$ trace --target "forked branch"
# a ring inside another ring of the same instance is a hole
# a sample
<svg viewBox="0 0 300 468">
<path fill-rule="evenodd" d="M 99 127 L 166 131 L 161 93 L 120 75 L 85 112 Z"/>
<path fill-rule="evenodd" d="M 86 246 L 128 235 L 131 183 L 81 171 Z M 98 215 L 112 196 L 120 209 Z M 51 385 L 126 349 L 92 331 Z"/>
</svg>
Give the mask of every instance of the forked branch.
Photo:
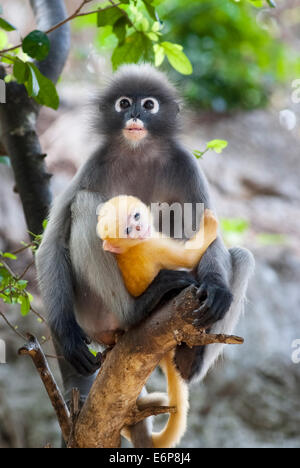
<svg viewBox="0 0 300 468">
<path fill-rule="evenodd" d="M 217 343 L 241 344 L 243 339 L 235 336 L 207 334 L 204 329 L 197 329 L 193 324 L 194 317 L 192 313 L 198 305 L 194 286 L 185 290 L 142 323 L 126 332 L 107 355 L 86 401 L 78 416 L 78 408 L 75 408 L 75 415 L 70 423 L 70 416 L 62 397 L 54 381 L 42 351 L 34 337 L 30 336 L 28 344 L 20 350 L 20 354 L 29 354 L 32 358 L 45 385 L 59 420 L 65 440 L 69 440 L 68 447 L 93 448 L 115 448 L 120 446 L 120 434 L 122 429 L 135 424 L 149 416 L 166 413 L 176 412 L 176 408 L 166 406 L 151 406 L 139 409 L 136 402 L 141 391 L 153 371 L 157 366 L 164 355 L 171 350 L 182 341 L 190 346 Z M 79 398 L 75 391 L 75 402 Z"/>
</svg>

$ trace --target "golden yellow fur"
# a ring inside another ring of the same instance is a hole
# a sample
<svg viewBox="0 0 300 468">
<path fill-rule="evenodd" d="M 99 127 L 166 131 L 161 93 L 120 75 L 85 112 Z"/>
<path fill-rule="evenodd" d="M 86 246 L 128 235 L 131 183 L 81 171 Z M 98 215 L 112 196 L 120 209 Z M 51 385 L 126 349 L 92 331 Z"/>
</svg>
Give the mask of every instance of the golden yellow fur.
<svg viewBox="0 0 300 468">
<path fill-rule="evenodd" d="M 210 244 L 216 239 L 218 224 L 210 209 L 205 211 L 198 233 L 186 243 L 165 237 L 155 231 L 152 222 L 150 211 L 141 201 L 134 197 L 126 196 L 118 196 L 108 201 L 100 210 L 97 230 L 99 235 L 106 243 L 106 249 L 119 254 L 116 258 L 126 286 L 131 295 L 137 297 L 142 294 L 157 275 L 161 269 L 175 270 L 181 268 L 193 269 L 198 263 Z M 128 212 L 139 211 L 151 228 L 151 236 L 142 239 L 123 237 L 125 227 L 128 221 Z"/>
<path fill-rule="evenodd" d="M 103 205 L 99 213 L 97 229 L 98 235 L 103 241 L 103 248 L 116 254 L 117 261 L 126 287 L 130 294 L 136 297 L 142 294 L 157 275 L 161 269 L 173 269 L 184 268 L 193 269 L 199 262 L 209 245 L 216 239 L 218 224 L 211 211 L 205 210 L 199 230 L 194 237 L 185 243 L 163 236 L 155 231 L 149 209 L 137 198 L 129 196 L 121 196 L 113 198 Z M 174 350 L 164 356 L 159 364 L 167 377 L 169 405 L 177 407 L 177 412 L 170 415 L 167 424 L 161 432 L 152 434 L 153 448 L 170 448 L 175 446 L 180 440 L 186 430 L 188 406 L 188 387 L 179 374 L 173 361 Z M 135 223 L 134 217 L 138 212 L 141 222 L 136 224 L 140 229 L 129 233 L 125 231 Z"/>
</svg>

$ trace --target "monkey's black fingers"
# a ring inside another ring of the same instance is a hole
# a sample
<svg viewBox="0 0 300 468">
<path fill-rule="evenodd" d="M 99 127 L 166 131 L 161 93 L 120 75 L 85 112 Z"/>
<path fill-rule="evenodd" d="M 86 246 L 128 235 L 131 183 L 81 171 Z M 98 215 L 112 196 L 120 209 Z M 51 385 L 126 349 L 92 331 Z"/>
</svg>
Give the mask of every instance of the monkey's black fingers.
<svg viewBox="0 0 300 468">
<path fill-rule="evenodd" d="M 92 343 L 91 342 L 90 336 L 89 338 L 82 329 L 76 324 L 76 330 L 79 335 L 79 336 L 84 343 L 88 344 Z"/>
<path fill-rule="evenodd" d="M 205 311 L 202 307 L 201 309 L 197 311 L 199 316 L 194 320 L 193 324 L 196 326 L 202 327 L 206 327 L 215 323 L 223 319 L 228 309 L 223 305 L 222 307 L 221 304 L 218 308 L 216 304 L 214 308 L 207 308 Z"/>
<path fill-rule="evenodd" d="M 135 300 L 135 315 L 134 313 L 135 320 L 129 325 L 133 325 L 149 315 L 162 300 L 169 300 L 181 291 L 192 284 L 198 286 L 199 284 L 195 278 L 192 275 L 185 271 L 171 270 L 161 270 L 144 293 Z M 138 320 L 135 318 L 138 317 Z"/>
<path fill-rule="evenodd" d="M 207 298 L 207 287 L 206 283 L 203 282 L 199 288 L 197 289 L 196 293 L 196 297 L 201 301 Z"/>
<path fill-rule="evenodd" d="M 224 285 L 209 283 L 204 281 L 201 286 L 196 293 L 199 299 L 200 299 L 206 296 L 206 298 L 199 308 L 194 311 L 193 314 L 196 317 L 193 323 L 195 326 L 202 327 L 206 327 L 224 318 L 226 313 L 230 307 L 233 297 L 229 289 Z"/>
<path fill-rule="evenodd" d="M 86 345 L 80 345 L 66 356 L 68 360 L 77 371 L 78 372 L 83 375 L 90 375 L 96 372 L 100 367 L 102 363 L 102 356 L 100 352 L 95 356 L 91 353 Z"/>
</svg>

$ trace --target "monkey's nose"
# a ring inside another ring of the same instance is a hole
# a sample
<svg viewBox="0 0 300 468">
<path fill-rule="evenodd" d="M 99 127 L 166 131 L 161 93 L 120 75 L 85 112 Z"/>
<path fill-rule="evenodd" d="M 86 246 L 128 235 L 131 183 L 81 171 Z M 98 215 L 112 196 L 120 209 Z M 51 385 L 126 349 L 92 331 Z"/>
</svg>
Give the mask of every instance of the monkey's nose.
<svg viewBox="0 0 300 468">
<path fill-rule="evenodd" d="M 131 118 L 135 121 L 140 118 L 140 113 L 133 112 L 131 115 Z"/>
<path fill-rule="evenodd" d="M 136 228 L 137 231 L 140 231 L 141 230 L 141 226 L 139 225 L 137 225 Z"/>
</svg>

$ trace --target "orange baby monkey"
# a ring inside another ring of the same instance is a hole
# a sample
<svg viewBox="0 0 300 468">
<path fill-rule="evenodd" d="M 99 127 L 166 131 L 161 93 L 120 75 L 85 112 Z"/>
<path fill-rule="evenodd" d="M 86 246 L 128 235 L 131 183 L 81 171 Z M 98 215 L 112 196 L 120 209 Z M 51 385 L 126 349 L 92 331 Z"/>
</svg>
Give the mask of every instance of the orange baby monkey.
<svg viewBox="0 0 300 468">
<path fill-rule="evenodd" d="M 142 294 L 161 270 L 166 269 L 175 270 L 181 268 L 192 269 L 196 267 L 204 253 L 217 236 L 218 223 L 211 210 L 205 210 L 199 229 L 195 236 L 185 243 L 165 236 L 155 230 L 150 210 L 147 206 L 138 199 L 132 196 L 123 195 L 112 198 L 101 207 L 98 217 L 97 232 L 99 236 L 103 241 L 103 249 L 116 254 L 116 259 L 126 287 L 128 291 L 132 296 L 136 297 Z M 177 412 L 170 415 L 165 428 L 159 433 L 152 433 L 153 448 L 164 448 L 176 446 L 186 429 L 188 406 L 188 388 L 178 372 L 173 361 L 174 350 L 165 355 L 160 364 L 167 378 L 168 388 L 169 405 L 177 407 Z M 143 397 L 144 404 L 148 397 Z M 148 399 L 151 401 L 151 394 Z"/>
</svg>

